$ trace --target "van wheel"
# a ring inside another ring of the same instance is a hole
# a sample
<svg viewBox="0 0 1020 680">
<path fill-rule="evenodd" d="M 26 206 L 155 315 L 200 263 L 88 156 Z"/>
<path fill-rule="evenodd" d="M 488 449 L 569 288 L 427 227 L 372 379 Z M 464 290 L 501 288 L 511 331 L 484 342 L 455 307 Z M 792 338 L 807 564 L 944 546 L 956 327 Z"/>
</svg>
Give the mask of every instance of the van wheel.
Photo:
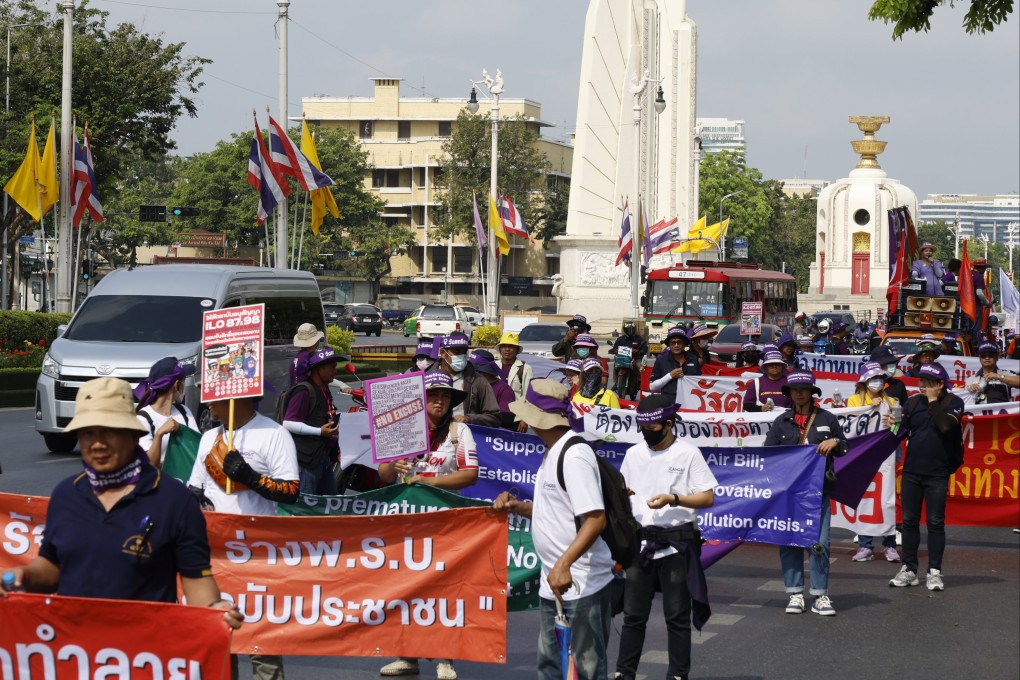
<svg viewBox="0 0 1020 680">
<path fill-rule="evenodd" d="M 55 453 L 69 453 L 73 451 L 77 443 L 77 438 L 73 435 L 58 433 L 42 433 L 45 444 L 50 452 Z"/>
<path fill-rule="evenodd" d="M 377 331 L 376 332 L 375 334 L 377 338 L 381 336 L 381 329 Z"/>
<path fill-rule="evenodd" d="M 366 331 L 365 333 L 366 337 L 370 337 L 371 335 L 371 331 Z"/>
</svg>

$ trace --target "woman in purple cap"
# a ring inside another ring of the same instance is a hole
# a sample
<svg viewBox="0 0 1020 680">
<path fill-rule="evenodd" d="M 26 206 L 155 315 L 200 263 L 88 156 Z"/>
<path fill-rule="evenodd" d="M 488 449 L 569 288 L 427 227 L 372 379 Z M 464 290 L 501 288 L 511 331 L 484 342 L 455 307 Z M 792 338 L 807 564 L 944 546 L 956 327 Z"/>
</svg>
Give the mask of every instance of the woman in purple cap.
<svg viewBox="0 0 1020 680">
<path fill-rule="evenodd" d="M 914 280 L 924 281 L 926 285 L 925 294 L 929 296 L 939 296 L 943 295 L 942 281 L 946 274 L 945 268 L 941 262 L 934 258 L 935 246 L 929 242 L 924 242 L 920 247 L 920 259 L 914 261 L 911 268 L 910 277 Z"/>
<path fill-rule="evenodd" d="M 195 364 L 181 363 L 176 357 L 165 357 L 152 366 L 147 379 L 141 381 L 134 391 L 134 397 L 138 399 L 137 418 L 146 429 L 146 433 L 139 439 L 139 445 L 145 450 L 152 465 L 159 468 L 166 454 L 169 435 L 183 425 L 198 432 L 199 426 L 194 416 L 184 403 L 184 379 L 196 372 Z"/>
<path fill-rule="evenodd" d="M 434 367 L 438 359 L 438 355 L 436 351 L 434 340 L 422 340 L 417 345 L 415 353 L 412 359 L 411 366 L 403 372 L 408 373 L 419 371 L 422 372 L 427 372 Z"/>
<path fill-rule="evenodd" d="M 784 388 L 787 383 L 787 365 L 781 353 L 777 351 L 769 351 L 765 353 L 761 368 L 764 375 L 751 381 L 746 390 L 743 400 L 743 411 L 748 412 L 769 412 L 776 408 L 788 408 L 793 405 L 788 395 L 784 393 Z"/>
<path fill-rule="evenodd" d="M 977 401 L 985 403 L 1003 403 L 1012 401 L 1012 388 L 1020 388 L 1020 375 L 1012 371 L 1000 369 L 997 364 L 1000 355 L 998 346 L 993 343 L 985 342 L 978 347 L 978 354 L 981 366 L 979 370 L 967 387 L 968 391 L 977 395 Z"/>
<path fill-rule="evenodd" d="M 683 375 L 701 375 L 701 366 L 696 355 L 690 351 L 690 341 L 682 326 L 674 326 L 668 330 L 666 340 L 667 350 L 659 355 L 654 363 L 649 388 L 651 392 L 664 394 L 676 400 L 679 380 Z"/>
<path fill-rule="evenodd" d="M 765 441 L 765 446 L 781 446 L 801 444 L 815 445 L 817 453 L 825 457 L 825 473 L 822 486 L 821 513 L 818 538 L 809 551 L 810 573 L 810 592 L 815 598 L 811 611 L 822 616 L 834 616 L 836 612 L 827 593 L 830 546 L 829 536 L 830 510 L 829 496 L 835 483 L 834 457 L 846 455 L 847 445 L 842 426 L 836 416 L 816 405 L 814 397 L 821 396 L 821 391 L 815 384 L 814 375 L 809 371 L 796 371 L 789 374 L 783 392 L 792 401 L 792 407 L 784 412 L 773 422 Z M 804 586 L 804 547 L 780 546 L 780 556 L 785 590 L 790 597 L 786 610 L 786 614 L 799 614 L 805 611 Z"/>
</svg>

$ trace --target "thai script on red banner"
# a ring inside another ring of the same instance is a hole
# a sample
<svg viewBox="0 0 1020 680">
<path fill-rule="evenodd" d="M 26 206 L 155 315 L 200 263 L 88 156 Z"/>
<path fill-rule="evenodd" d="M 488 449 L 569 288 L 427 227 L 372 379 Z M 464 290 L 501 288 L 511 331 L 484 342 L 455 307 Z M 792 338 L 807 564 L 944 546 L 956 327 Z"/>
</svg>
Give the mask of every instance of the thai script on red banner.
<svg viewBox="0 0 1020 680">
<path fill-rule="evenodd" d="M 439 657 L 505 664 L 508 574 L 507 569 L 508 530 L 506 513 L 492 513 L 489 508 L 462 508 L 433 513 L 363 517 L 251 517 L 213 513 L 207 515 L 214 573 L 225 598 L 235 603 L 245 616 L 245 625 L 234 634 L 232 649 L 235 653 L 291 654 L 327 656 Z"/>
<path fill-rule="evenodd" d="M 1016 526 L 1018 507 L 1018 488 L 1020 484 L 1020 418 L 1013 414 L 978 417 L 965 417 L 963 421 L 964 463 L 950 478 L 946 517 L 946 524 L 976 526 Z"/>
<path fill-rule="evenodd" d="M 26 565 L 38 555 L 43 536 L 49 501 L 48 497 L 0 494 L 0 549 L 0 569 Z"/>
<path fill-rule="evenodd" d="M 201 362 L 202 375 L 201 402 L 207 402 L 230 398 L 261 397 L 263 393 L 263 342 L 264 304 L 257 304 L 217 310 L 204 311 L 203 316 L 202 353 Z"/>
<path fill-rule="evenodd" d="M 33 677 L 51 680 L 78 680 L 82 678 L 162 678 L 184 680 L 207 680 L 229 677 L 230 632 L 222 610 L 162 603 L 77 598 L 15 593 L 0 601 L 0 670 L 5 680 L 28 680 Z"/>
</svg>

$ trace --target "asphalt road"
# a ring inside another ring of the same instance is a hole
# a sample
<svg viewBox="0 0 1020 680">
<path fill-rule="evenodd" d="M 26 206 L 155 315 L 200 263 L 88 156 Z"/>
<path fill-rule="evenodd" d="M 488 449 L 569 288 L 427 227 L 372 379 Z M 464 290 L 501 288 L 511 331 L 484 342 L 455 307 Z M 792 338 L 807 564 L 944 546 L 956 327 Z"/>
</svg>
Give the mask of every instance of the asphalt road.
<svg viewBox="0 0 1020 680">
<path fill-rule="evenodd" d="M 692 679 L 701 680 L 843 679 L 952 680 L 963 678 L 1014 680 L 1020 675 L 1020 536 L 1007 529 L 949 527 L 944 569 L 946 592 L 930 593 L 922 587 L 895 590 L 886 584 L 899 567 L 882 561 L 855 563 L 850 559 L 855 547 L 848 532 L 834 529 L 829 593 L 839 614 L 826 618 L 811 614 L 787 615 L 776 547 L 745 544 L 708 570 L 713 616 L 702 632 L 694 634 Z M 0 492 L 48 495 L 60 478 L 81 471 L 78 455 L 50 455 L 33 428 L 29 409 L 1 410 Z M 458 662 L 460 678 L 492 680 L 533 677 L 538 617 L 531 612 L 509 614 L 507 629 L 508 663 L 504 666 Z M 318 680 L 322 678 L 374 678 L 389 658 L 322 658 L 293 656 L 285 660 L 288 680 Z M 649 625 L 639 677 L 664 678 L 666 670 L 666 636 L 660 608 L 655 606 Z M 615 619 L 610 662 L 615 662 L 621 618 Z M 434 677 L 434 666 L 424 662 L 422 677 Z"/>
</svg>

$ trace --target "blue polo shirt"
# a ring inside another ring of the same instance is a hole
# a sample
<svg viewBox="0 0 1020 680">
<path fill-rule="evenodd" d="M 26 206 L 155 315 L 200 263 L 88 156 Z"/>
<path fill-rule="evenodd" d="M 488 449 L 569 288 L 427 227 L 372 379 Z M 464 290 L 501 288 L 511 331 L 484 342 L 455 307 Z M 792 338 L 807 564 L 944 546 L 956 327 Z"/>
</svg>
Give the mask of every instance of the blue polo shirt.
<svg viewBox="0 0 1020 680">
<path fill-rule="evenodd" d="M 195 496 L 178 480 L 164 476 L 151 465 L 143 464 L 140 482 L 107 513 L 94 493 L 84 473 L 61 481 L 52 493 L 40 555 L 60 568 L 57 595 L 163 602 L 177 602 L 177 573 L 192 579 L 211 575 L 210 554 L 205 519 Z M 209 603 L 193 603 L 204 607 Z"/>
</svg>

